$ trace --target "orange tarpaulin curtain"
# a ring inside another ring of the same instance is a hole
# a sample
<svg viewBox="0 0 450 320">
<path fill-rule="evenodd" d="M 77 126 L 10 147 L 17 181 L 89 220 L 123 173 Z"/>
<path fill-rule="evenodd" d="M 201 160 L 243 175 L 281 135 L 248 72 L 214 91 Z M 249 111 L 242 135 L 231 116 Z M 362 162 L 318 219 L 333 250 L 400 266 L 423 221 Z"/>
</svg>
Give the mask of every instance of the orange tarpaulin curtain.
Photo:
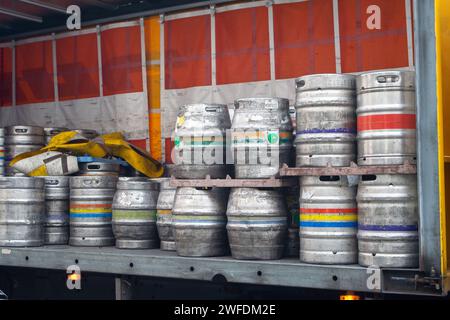
<svg viewBox="0 0 450 320">
<path fill-rule="evenodd" d="M 58 84 L 59 96 L 60 100 L 68 100 L 90 98 L 100 96 L 99 81 L 99 74 L 97 48 L 97 35 L 95 32 L 90 34 L 61 38 L 56 41 Z"/>
<path fill-rule="evenodd" d="M 269 32 L 268 29 L 268 11 L 267 7 L 259 7 L 255 8 L 243 9 L 222 12 L 216 14 L 216 48 L 217 84 L 222 84 L 270 80 Z"/>
<path fill-rule="evenodd" d="M 0 48 L 0 107 L 8 106 L 12 105 L 12 48 Z"/>
<path fill-rule="evenodd" d="M 304 75 L 318 73 L 332 73 L 336 72 L 336 66 L 334 37 L 333 0 L 314 0 L 296 3 L 278 4 L 273 5 L 274 24 L 275 63 L 276 77 L 278 79 L 292 78 Z"/>
<path fill-rule="evenodd" d="M 342 71 L 346 73 L 373 70 L 405 67 L 409 66 L 408 55 L 407 30 L 405 0 L 339 0 L 339 19 L 341 43 Z M 370 30 L 367 26 L 367 21 L 371 14 L 366 12 L 370 6 L 378 6 L 380 9 L 381 29 L 376 29 Z"/>
<path fill-rule="evenodd" d="M 16 69 L 16 101 L 17 105 L 36 103 L 41 103 L 54 101 L 54 80 L 52 54 L 52 45 L 51 41 L 41 41 L 32 43 L 20 45 L 16 47 L 16 59 L 15 63 Z"/>
<path fill-rule="evenodd" d="M 166 21 L 164 25 L 165 43 L 165 89 L 177 89 L 190 87 L 211 85 L 211 25 L 210 14 L 206 15 Z"/>
<path fill-rule="evenodd" d="M 143 92 L 142 71 L 142 59 L 140 26 L 129 26 L 110 29 L 105 30 L 101 32 L 102 69 L 103 77 L 103 88 L 105 96 L 126 93 Z"/>
</svg>

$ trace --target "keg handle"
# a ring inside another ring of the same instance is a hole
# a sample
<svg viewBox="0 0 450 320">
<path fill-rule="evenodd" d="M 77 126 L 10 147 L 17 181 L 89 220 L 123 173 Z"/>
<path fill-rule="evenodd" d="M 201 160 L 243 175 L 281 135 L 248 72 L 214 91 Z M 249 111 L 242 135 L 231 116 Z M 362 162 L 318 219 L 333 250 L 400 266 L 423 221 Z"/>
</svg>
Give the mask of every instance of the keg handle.
<svg viewBox="0 0 450 320">
<path fill-rule="evenodd" d="M 83 183 L 85 186 L 97 185 L 99 184 L 99 180 L 97 179 L 88 179 L 90 180 L 84 180 Z"/>
<path fill-rule="evenodd" d="M 47 180 L 46 179 L 45 184 L 51 186 L 55 186 L 59 185 L 59 181 L 57 180 Z"/>
<path fill-rule="evenodd" d="M 29 130 L 26 128 L 18 128 L 14 129 L 14 132 L 18 134 L 21 134 L 28 133 Z"/>
<path fill-rule="evenodd" d="M 88 164 L 87 167 L 88 170 L 96 170 L 100 169 L 100 165 L 96 164 Z"/>
<path fill-rule="evenodd" d="M 391 83 L 398 82 L 400 79 L 401 78 L 397 75 L 379 75 L 377 78 L 377 82 L 380 83 Z"/>
<path fill-rule="evenodd" d="M 208 106 L 210 107 L 205 107 L 205 111 L 210 112 L 215 112 L 219 111 L 219 107 L 214 107 Z"/>
<path fill-rule="evenodd" d="M 303 80 L 301 80 L 296 83 L 297 84 L 297 88 L 300 88 L 305 86 L 306 84 L 307 83 Z"/>
</svg>

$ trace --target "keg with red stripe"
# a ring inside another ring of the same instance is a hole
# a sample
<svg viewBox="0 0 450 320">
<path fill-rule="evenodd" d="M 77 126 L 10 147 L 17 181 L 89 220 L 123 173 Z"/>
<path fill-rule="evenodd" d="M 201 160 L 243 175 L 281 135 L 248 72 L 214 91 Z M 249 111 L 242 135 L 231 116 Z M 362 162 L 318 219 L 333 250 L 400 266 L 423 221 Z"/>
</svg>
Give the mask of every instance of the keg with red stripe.
<svg viewBox="0 0 450 320">
<path fill-rule="evenodd" d="M 357 263 L 357 221 L 356 186 L 350 185 L 347 177 L 331 176 L 324 176 L 320 177 L 300 177 L 300 229 L 299 233 L 300 239 L 300 260 L 305 263 L 324 264 L 352 264 Z"/>
<path fill-rule="evenodd" d="M 416 163 L 416 112 L 415 89 L 415 72 L 409 71 L 385 71 L 362 74 L 357 79 L 357 115 L 358 165 L 395 165 L 402 164 L 406 161 Z"/>
</svg>

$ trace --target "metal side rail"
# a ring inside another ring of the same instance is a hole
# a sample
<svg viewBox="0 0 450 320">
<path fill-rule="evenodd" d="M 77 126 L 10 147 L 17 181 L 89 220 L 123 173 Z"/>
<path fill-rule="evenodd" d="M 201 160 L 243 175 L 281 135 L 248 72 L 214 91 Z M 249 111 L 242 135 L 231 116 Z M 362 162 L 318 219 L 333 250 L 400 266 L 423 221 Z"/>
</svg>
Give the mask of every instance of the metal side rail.
<svg viewBox="0 0 450 320">
<path fill-rule="evenodd" d="M 175 252 L 167 252 L 159 250 L 121 250 L 113 247 L 97 248 L 61 246 L 48 246 L 33 248 L 0 248 L 0 266 L 24 267 L 62 270 L 67 271 L 69 267 L 78 266 L 81 273 L 86 272 L 108 273 L 118 275 L 146 276 L 211 281 L 225 278 L 228 282 L 239 283 L 309 288 L 359 292 L 442 295 L 442 286 L 438 278 L 439 285 L 423 276 L 418 270 L 383 270 L 375 268 L 365 268 L 357 265 L 343 266 L 312 265 L 302 263 L 297 259 L 285 259 L 274 261 L 248 261 L 236 260 L 230 257 L 210 258 L 194 258 L 177 256 Z"/>
<path fill-rule="evenodd" d="M 213 187 L 222 188 L 278 188 L 289 187 L 297 185 L 297 179 L 287 178 L 282 179 L 273 177 L 266 179 L 234 179 L 228 176 L 224 179 L 212 179 L 208 176 L 204 179 L 177 179 L 171 176 L 170 186 L 175 187 L 188 187 L 211 188 Z"/>
<path fill-rule="evenodd" d="M 417 166 L 408 162 L 402 165 L 367 166 L 359 166 L 353 162 L 350 167 L 298 167 L 292 168 L 285 165 L 280 169 L 280 176 L 290 177 L 301 176 L 349 176 L 387 174 L 397 174 L 404 175 L 417 174 Z"/>
</svg>

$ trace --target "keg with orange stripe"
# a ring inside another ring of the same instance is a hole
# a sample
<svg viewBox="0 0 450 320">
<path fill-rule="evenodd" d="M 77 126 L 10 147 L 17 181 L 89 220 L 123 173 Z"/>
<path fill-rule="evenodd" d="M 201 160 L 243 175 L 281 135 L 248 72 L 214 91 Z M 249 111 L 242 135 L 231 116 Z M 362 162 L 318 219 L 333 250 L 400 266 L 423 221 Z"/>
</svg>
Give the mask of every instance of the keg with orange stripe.
<svg viewBox="0 0 450 320">
<path fill-rule="evenodd" d="M 300 227 L 299 231 L 300 241 L 300 260 L 305 263 L 326 264 L 352 264 L 357 263 L 357 221 L 356 186 L 351 186 L 347 177 L 332 176 L 312 177 L 308 176 L 300 178 Z"/>
<path fill-rule="evenodd" d="M 363 74 L 357 78 L 357 115 L 358 165 L 393 165 L 402 164 L 406 161 L 416 163 L 416 112 L 415 89 L 415 73 L 411 71 L 385 71 Z"/>
</svg>

